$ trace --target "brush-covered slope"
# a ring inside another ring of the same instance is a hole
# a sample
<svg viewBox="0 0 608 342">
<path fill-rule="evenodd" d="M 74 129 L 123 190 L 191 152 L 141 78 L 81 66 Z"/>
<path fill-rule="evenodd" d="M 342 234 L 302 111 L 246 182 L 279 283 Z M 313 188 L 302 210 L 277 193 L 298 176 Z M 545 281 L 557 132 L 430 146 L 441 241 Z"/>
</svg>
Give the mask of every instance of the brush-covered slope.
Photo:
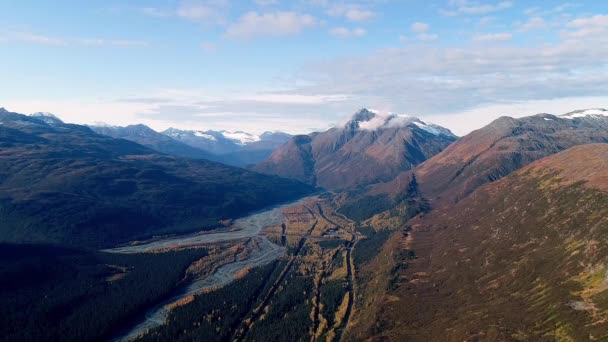
<svg viewBox="0 0 608 342">
<path fill-rule="evenodd" d="M 198 159 L 217 160 L 217 157 L 210 153 L 183 143 L 163 134 L 157 132 L 142 124 L 137 124 L 124 127 L 114 126 L 88 126 L 94 131 L 99 134 L 106 135 L 115 138 L 129 140 L 150 148 L 156 151 L 163 153 L 182 157 Z"/>
<path fill-rule="evenodd" d="M 410 221 L 410 231 L 398 236 L 402 243 L 391 253 L 398 259 L 392 270 L 393 289 L 385 295 L 382 309 L 376 318 L 377 325 L 358 332 L 397 341 L 465 341 L 603 341 L 608 339 L 608 212 L 608 143 L 578 146 L 538 161 L 496 182 L 483 186 L 453 206 L 437 209 L 428 214 Z"/>
<path fill-rule="evenodd" d="M 433 200 L 439 197 L 451 203 L 462 199 L 483 184 L 497 180 L 534 161 L 577 145 L 608 142 L 608 112 L 603 110 L 587 110 L 574 112 L 561 116 L 542 114 L 516 119 L 508 117 L 501 117 L 490 124 L 463 137 L 440 153 L 416 168 L 415 171 L 423 196 Z M 371 193 L 398 193 L 403 190 L 399 185 L 404 183 L 400 177 L 410 178 L 405 173 L 388 184 L 377 186 Z M 601 115 L 596 113 L 606 113 Z"/>
<path fill-rule="evenodd" d="M 296 137 L 272 154 L 269 159 L 257 165 L 254 170 L 264 173 L 278 175 L 299 180 L 333 190 L 346 189 L 392 179 L 401 172 L 413 168 L 441 151 L 457 138 L 449 130 L 441 127 L 427 124 L 415 118 L 392 115 L 383 116 L 371 111 L 364 109 L 359 112 L 343 127 L 337 127 L 325 132 Z"/>
<path fill-rule="evenodd" d="M 219 219 L 235 217 L 271 204 L 293 199 L 311 191 L 311 187 L 298 182 L 259 174 L 213 162 L 161 155 L 150 149 L 130 141 L 99 135 L 84 126 L 56 123 L 50 125 L 41 119 L 8 112 L 2 109 L 0 115 L 0 241 L 29 241 L 67 243 L 90 246 L 107 246 L 154 234 L 180 232 L 207 229 L 216 225 Z"/>
</svg>

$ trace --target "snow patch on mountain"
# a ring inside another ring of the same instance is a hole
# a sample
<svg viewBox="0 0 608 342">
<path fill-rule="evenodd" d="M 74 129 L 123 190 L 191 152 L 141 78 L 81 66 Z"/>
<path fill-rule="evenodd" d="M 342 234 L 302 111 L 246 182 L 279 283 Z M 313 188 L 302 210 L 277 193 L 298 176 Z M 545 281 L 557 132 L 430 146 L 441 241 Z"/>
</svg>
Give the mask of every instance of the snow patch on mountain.
<svg viewBox="0 0 608 342">
<path fill-rule="evenodd" d="M 594 109 L 589 109 L 576 111 L 562 115 L 561 118 L 568 119 L 572 119 L 584 117 L 608 117 L 608 110 L 600 108 L 592 108 Z"/>
<path fill-rule="evenodd" d="M 350 127 L 354 122 L 359 129 L 373 131 L 380 129 L 395 128 L 401 128 L 409 126 L 414 126 L 434 135 L 438 136 L 440 135 L 455 136 L 452 132 L 445 128 L 434 124 L 425 122 L 416 117 L 403 114 L 388 113 L 370 109 L 364 109 L 353 116 L 353 119 L 346 124 L 345 127 Z M 372 113 L 373 116 L 369 117 L 367 114 Z"/>
<path fill-rule="evenodd" d="M 194 134 L 195 136 L 199 137 L 213 141 L 217 141 L 217 138 L 212 135 L 206 133 L 201 131 L 195 131 Z"/>
<path fill-rule="evenodd" d="M 427 125 L 427 124 L 423 122 L 418 120 L 419 121 L 414 121 L 413 124 L 422 129 L 432 134 L 437 136 L 442 134 L 442 133 L 438 128 L 433 126 L 434 125 Z"/>
<path fill-rule="evenodd" d="M 50 125 L 55 124 L 60 124 L 64 122 L 60 119 L 54 114 L 47 112 L 38 112 L 30 114 L 30 117 L 33 117 L 38 119 Z"/>
<path fill-rule="evenodd" d="M 222 135 L 226 138 L 234 141 L 238 144 L 242 145 L 246 145 L 254 142 L 261 141 L 260 136 L 240 131 L 233 132 L 225 131 L 221 131 Z"/>
</svg>

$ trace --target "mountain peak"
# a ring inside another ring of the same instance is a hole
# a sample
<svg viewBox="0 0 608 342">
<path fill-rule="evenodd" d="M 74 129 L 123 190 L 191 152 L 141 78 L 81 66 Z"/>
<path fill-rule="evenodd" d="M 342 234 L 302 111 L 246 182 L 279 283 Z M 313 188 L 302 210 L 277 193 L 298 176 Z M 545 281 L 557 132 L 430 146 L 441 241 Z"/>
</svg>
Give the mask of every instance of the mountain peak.
<svg viewBox="0 0 608 342">
<path fill-rule="evenodd" d="M 47 112 L 38 112 L 30 114 L 30 117 L 38 119 L 50 125 L 59 124 L 63 124 L 63 121 L 56 116 L 55 114 Z"/>
<path fill-rule="evenodd" d="M 400 128 L 408 127 L 413 128 L 418 128 L 434 135 L 444 135 L 450 137 L 457 137 L 449 129 L 433 124 L 425 122 L 418 118 L 404 114 L 386 113 L 382 113 L 378 111 L 364 108 L 352 116 L 351 120 L 346 123 L 345 128 L 355 130 L 363 130 L 374 131 L 379 129 Z"/>
<path fill-rule="evenodd" d="M 352 116 L 350 121 L 355 122 L 355 121 L 360 122 L 366 122 L 371 120 L 380 114 L 376 111 L 370 110 L 366 108 L 363 108 L 357 112 Z"/>
<path fill-rule="evenodd" d="M 4 107 L 0 107 L 0 113 L 8 113 L 8 112 Z"/>
</svg>

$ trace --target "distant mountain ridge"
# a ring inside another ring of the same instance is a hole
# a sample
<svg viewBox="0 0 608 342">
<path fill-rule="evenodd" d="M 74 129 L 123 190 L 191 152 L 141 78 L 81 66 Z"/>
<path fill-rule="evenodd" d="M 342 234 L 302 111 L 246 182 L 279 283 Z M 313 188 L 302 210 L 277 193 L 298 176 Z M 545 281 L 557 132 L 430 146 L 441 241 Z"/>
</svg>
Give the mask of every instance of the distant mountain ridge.
<svg viewBox="0 0 608 342">
<path fill-rule="evenodd" d="M 132 141 L 166 154 L 196 159 L 205 159 L 214 161 L 218 160 L 217 156 L 203 150 L 195 148 L 157 132 L 145 125 L 140 124 L 123 127 L 115 126 L 89 126 L 91 129 L 100 134 L 120 139 L 124 139 Z"/>
<path fill-rule="evenodd" d="M 281 132 L 272 132 L 268 131 L 259 135 L 248 133 L 241 131 L 219 131 L 209 130 L 205 131 L 187 130 L 181 130 L 173 128 L 169 128 L 161 133 L 190 146 L 212 153 L 218 156 L 216 160 L 232 165 L 243 166 L 255 164 L 267 158 L 273 152 L 288 141 L 292 136 L 289 134 Z"/>
<path fill-rule="evenodd" d="M 183 130 L 170 128 L 162 132 L 157 132 L 142 124 L 137 124 L 124 127 L 104 125 L 89 126 L 98 133 L 117 138 L 130 140 L 164 153 L 183 157 L 216 161 L 229 165 L 243 167 L 257 163 L 265 159 L 275 150 L 292 137 L 287 133 L 267 131 L 259 135 L 238 131 L 209 131 Z"/>
<path fill-rule="evenodd" d="M 294 137 L 271 155 L 268 159 L 252 168 L 259 172 L 295 179 L 332 190 L 347 189 L 392 179 L 401 172 L 412 168 L 438 153 L 456 140 L 456 136 L 447 129 L 436 125 L 428 124 L 417 118 L 395 115 L 383 115 L 371 110 L 363 109 L 358 112 L 342 127 L 333 128 L 325 132 L 314 133 Z"/>
<path fill-rule="evenodd" d="M 373 187 L 371 194 L 391 193 L 395 195 L 402 191 L 412 172 L 416 175 L 423 195 L 430 199 L 439 199 L 451 202 L 461 200 L 481 185 L 497 180 L 534 161 L 578 145 L 608 142 L 608 111 L 601 109 L 582 110 L 562 115 L 542 114 L 519 118 L 501 117 L 488 125 L 463 137 L 440 153 L 409 172 L 405 172 L 387 184 L 380 184 Z"/>
<path fill-rule="evenodd" d="M 125 139 L 117 139 L 96 133 L 86 126 L 61 123 L 55 120 L 48 124 L 49 115 L 28 116 L 0 109 L 0 223 L 0 241 L 57 243 L 91 247 L 106 247 L 153 235 L 198 231 L 215 227 L 219 220 L 238 217 L 250 211 L 297 198 L 313 191 L 312 187 L 295 181 L 264 175 L 214 162 L 161 154 L 152 149 Z M 135 126 L 133 130 L 146 136 L 150 132 L 144 127 Z"/>
</svg>

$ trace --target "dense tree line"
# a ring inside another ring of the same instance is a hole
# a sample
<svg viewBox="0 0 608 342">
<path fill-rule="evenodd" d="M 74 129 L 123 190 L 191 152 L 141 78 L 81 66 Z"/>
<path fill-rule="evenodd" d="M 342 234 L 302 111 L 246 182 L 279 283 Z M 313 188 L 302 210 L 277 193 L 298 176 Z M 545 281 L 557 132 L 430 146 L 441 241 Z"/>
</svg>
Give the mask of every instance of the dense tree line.
<svg viewBox="0 0 608 342">
<path fill-rule="evenodd" d="M 357 228 L 366 238 L 359 241 L 353 251 L 353 260 L 356 268 L 357 267 L 373 259 L 393 232 L 392 230 L 375 231 L 374 229 L 366 227 Z"/>
<path fill-rule="evenodd" d="M 295 272 L 291 272 L 287 277 L 281 287 L 270 302 L 270 309 L 262 318 L 256 322 L 245 339 L 257 341 L 310 341 L 309 329 L 312 325 L 312 321 L 310 317 L 310 313 L 312 309 L 312 304 L 311 300 L 314 293 L 314 286 L 312 277 L 299 275 Z"/>
<path fill-rule="evenodd" d="M 347 285 L 346 281 L 342 280 L 334 280 L 328 282 L 321 287 L 321 303 L 323 308 L 321 314 L 327 319 L 328 323 L 328 327 L 332 327 L 335 323 L 335 315 L 347 291 Z"/>
<path fill-rule="evenodd" d="M 243 319 L 253 307 L 261 301 L 260 294 L 267 292 L 269 287 L 278 276 L 285 261 L 273 263 L 250 270 L 248 274 L 217 290 L 196 296 L 193 302 L 176 308 L 172 310 L 165 325 L 152 330 L 142 337 L 142 341 L 229 341 Z"/>
<path fill-rule="evenodd" d="M 139 254 L 125 255 L 95 252 L 45 245 L 22 245 L 0 244 L 0 336 L 7 341 L 86 341 L 106 338 L 126 320 L 170 293 L 183 276 L 186 267 L 193 261 L 206 255 L 206 250 L 196 249 L 158 254 Z"/>
<path fill-rule="evenodd" d="M 383 212 L 392 208 L 394 204 L 389 198 L 388 196 L 384 195 L 372 196 L 361 195 L 357 196 L 352 196 L 350 200 L 339 208 L 338 212 L 355 221 L 362 221 L 367 219 L 376 214 Z"/>
</svg>

